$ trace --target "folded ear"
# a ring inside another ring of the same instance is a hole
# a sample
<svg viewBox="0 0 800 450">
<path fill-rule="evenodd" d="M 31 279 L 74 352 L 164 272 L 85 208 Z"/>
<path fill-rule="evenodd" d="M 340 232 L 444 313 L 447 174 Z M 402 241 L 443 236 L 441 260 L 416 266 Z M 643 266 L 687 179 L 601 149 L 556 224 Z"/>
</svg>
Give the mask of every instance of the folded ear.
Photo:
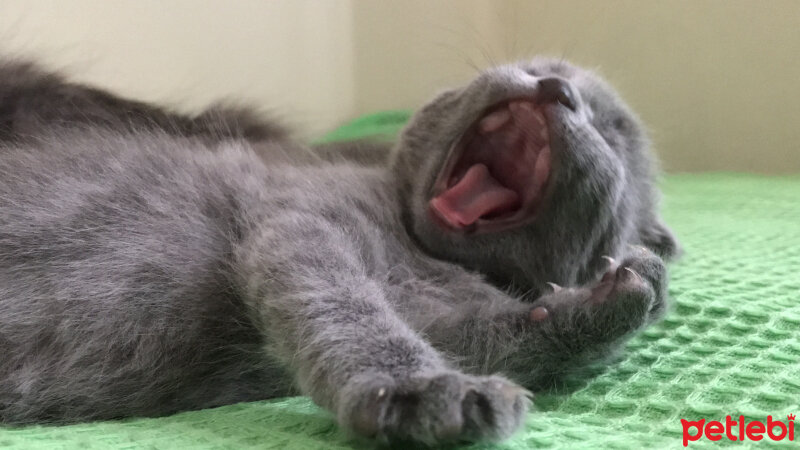
<svg viewBox="0 0 800 450">
<path fill-rule="evenodd" d="M 682 249 L 679 243 L 669 228 L 662 223 L 660 219 L 654 219 L 640 226 L 640 239 L 642 244 L 666 260 L 671 260 L 679 257 L 682 253 Z"/>
</svg>

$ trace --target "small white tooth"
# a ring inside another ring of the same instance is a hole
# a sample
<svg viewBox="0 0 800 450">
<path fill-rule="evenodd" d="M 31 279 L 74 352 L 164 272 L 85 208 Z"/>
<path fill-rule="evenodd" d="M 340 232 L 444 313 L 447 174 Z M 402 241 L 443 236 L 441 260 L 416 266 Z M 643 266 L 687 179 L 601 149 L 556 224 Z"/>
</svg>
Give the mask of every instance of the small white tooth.
<svg viewBox="0 0 800 450">
<path fill-rule="evenodd" d="M 489 114 L 482 119 L 479 124 L 479 128 L 482 133 L 490 133 L 497 130 L 507 123 L 510 119 L 510 113 L 508 109 L 503 108 Z"/>
</svg>

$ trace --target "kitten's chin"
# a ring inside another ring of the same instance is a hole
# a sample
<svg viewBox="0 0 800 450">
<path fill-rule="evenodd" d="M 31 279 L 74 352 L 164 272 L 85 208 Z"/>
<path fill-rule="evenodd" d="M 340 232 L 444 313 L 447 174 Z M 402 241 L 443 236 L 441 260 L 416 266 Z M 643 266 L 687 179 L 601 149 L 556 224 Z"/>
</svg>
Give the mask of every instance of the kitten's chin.
<svg viewBox="0 0 800 450">
<path fill-rule="evenodd" d="M 542 107 L 527 99 L 512 99 L 491 107 L 467 130 L 451 150 L 434 184 L 428 207 L 430 216 L 437 225 L 449 231 L 470 234 L 502 231 L 520 226 L 535 220 L 550 183 L 552 162 L 549 131 Z"/>
</svg>

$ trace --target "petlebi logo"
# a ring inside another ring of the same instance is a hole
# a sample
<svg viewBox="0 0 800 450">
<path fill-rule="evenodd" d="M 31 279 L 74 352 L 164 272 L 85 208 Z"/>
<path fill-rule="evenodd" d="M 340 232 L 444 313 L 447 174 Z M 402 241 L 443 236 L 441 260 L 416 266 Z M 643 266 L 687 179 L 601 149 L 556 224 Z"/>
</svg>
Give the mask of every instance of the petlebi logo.
<svg viewBox="0 0 800 450">
<path fill-rule="evenodd" d="M 725 439 L 732 441 L 759 441 L 766 439 L 774 441 L 795 441 L 795 414 L 789 414 L 786 421 L 776 420 L 771 415 L 767 416 L 766 423 L 758 420 L 746 421 L 742 415 L 735 421 L 730 415 L 726 416 L 725 422 L 715 421 L 707 421 L 703 419 L 692 421 L 681 419 L 683 430 L 683 447 L 688 446 L 689 442 L 697 441 L 704 437 L 711 441 L 718 441 Z"/>
</svg>

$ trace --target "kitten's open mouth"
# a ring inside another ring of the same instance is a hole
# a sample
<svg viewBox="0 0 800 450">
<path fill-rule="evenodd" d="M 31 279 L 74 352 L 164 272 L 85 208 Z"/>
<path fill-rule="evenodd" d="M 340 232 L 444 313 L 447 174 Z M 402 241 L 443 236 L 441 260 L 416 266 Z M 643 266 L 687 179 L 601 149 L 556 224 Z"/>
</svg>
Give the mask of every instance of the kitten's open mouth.
<svg viewBox="0 0 800 450">
<path fill-rule="evenodd" d="M 551 171 L 551 155 L 549 135 L 545 117 L 542 112 L 532 100 L 516 99 L 501 103 L 491 108 L 467 130 L 451 150 L 447 160 L 434 185 L 429 207 L 432 214 L 444 225 L 453 230 L 472 233 L 498 231 L 518 226 L 533 220 L 542 201 Z"/>
</svg>

